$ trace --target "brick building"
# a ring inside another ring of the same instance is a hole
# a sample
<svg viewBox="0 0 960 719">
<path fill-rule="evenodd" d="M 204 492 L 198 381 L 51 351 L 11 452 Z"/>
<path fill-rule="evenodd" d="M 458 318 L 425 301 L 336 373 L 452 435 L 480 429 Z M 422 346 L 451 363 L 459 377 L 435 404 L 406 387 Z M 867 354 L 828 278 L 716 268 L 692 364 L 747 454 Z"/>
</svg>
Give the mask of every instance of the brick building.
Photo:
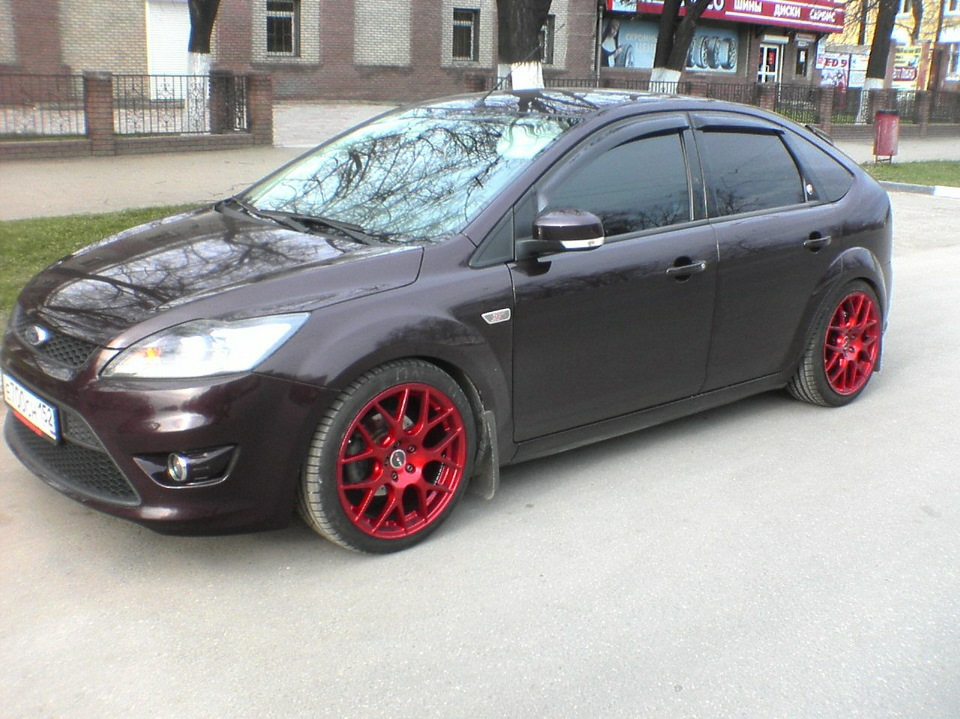
<svg viewBox="0 0 960 719">
<path fill-rule="evenodd" d="M 214 68 L 271 74 L 276 98 L 415 99 L 471 89 L 496 72 L 496 1 L 489 0 L 222 0 L 213 38 Z M 0 0 L 0 72 L 50 73 L 104 70 L 119 74 L 186 74 L 189 19 L 186 0 Z M 817 83 L 814 56 L 825 35 L 843 30 L 842 0 L 715 0 L 702 19 L 688 57 L 686 77 L 712 82 L 768 82 Z M 542 30 L 546 78 L 642 79 L 650 75 L 660 0 L 553 0 L 550 18 Z"/>
</svg>

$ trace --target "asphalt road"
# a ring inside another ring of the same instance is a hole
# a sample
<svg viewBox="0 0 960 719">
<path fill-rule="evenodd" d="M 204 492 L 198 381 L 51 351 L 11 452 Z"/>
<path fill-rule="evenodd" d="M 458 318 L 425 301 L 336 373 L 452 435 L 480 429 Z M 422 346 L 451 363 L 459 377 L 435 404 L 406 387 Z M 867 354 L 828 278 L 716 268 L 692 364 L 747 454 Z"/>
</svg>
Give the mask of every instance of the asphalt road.
<svg viewBox="0 0 960 719">
<path fill-rule="evenodd" d="M 275 533 L 217 538 L 169 538 L 91 511 L 53 492 L 0 449 L 0 709 L 1 717 L 531 717 L 951 717 L 960 717 L 960 450 L 957 410 L 960 405 L 960 281 L 960 201 L 898 193 L 895 302 L 882 372 L 857 402 L 839 411 L 811 407 L 774 393 L 613 441 L 508 469 L 498 495 L 490 503 L 469 495 L 433 539 L 403 554 L 377 558 L 351 554 L 313 536 L 301 523 Z"/>
</svg>

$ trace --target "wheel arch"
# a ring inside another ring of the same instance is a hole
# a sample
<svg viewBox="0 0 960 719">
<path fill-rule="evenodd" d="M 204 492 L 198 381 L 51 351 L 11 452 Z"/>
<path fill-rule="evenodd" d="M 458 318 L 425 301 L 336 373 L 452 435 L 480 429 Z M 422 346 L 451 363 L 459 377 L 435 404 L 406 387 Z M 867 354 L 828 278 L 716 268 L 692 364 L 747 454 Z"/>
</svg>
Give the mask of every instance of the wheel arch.
<svg viewBox="0 0 960 719">
<path fill-rule="evenodd" d="M 786 369 L 787 376 L 792 376 L 802 357 L 819 310 L 827 297 L 838 288 L 858 280 L 867 283 L 880 301 L 883 320 L 885 324 L 889 307 L 889 283 L 882 265 L 876 256 L 865 247 L 852 247 L 840 253 L 829 266 L 811 294 L 802 318 L 792 342 L 790 356 L 796 358 Z M 881 358 L 877 359 L 876 371 L 880 370 Z"/>
</svg>

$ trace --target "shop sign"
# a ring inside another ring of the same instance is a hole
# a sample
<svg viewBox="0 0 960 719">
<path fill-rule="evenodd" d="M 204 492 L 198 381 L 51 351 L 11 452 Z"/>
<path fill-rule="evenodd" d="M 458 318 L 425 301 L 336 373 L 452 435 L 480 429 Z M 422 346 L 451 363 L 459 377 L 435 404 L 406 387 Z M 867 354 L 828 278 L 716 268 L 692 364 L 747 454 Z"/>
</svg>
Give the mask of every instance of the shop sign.
<svg viewBox="0 0 960 719">
<path fill-rule="evenodd" d="M 773 25 L 831 33 L 843 33 L 845 13 L 843 0 L 812 0 L 808 2 L 800 2 L 796 0 L 713 0 L 701 17 L 710 19 L 766 25 Z M 607 10 L 614 12 L 645 13 L 661 14 L 664 0 L 606 0 Z"/>
<path fill-rule="evenodd" d="M 915 90 L 917 86 L 922 50 L 921 46 L 898 46 L 895 51 L 894 64 L 892 78 L 892 87 L 898 89 Z"/>
<path fill-rule="evenodd" d="M 817 55 L 816 62 L 816 68 L 821 71 L 820 85 L 825 86 L 831 86 L 843 88 L 849 87 L 851 58 L 850 54 L 844 53 L 838 53 L 822 52 Z"/>
</svg>

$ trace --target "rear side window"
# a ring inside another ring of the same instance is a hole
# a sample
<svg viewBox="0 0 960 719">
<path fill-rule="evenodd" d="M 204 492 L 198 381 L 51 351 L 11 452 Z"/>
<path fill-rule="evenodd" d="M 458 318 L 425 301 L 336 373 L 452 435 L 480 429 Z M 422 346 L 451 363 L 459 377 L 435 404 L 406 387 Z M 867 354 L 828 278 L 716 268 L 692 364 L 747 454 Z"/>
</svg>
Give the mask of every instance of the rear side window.
<svg viewBox="0 0 960 719">
<path fill-rule="evenodd" d="M 691 219 L 690 192 L 684 152 L 679 133 L 670 133 L 630 141 L 612 148 L 572 171 L 546 193 L 546 209 L 571 208 L 592 212 L 602 219 L 606 236 L 611 236 L 687 222 Z"/>
<path fill-rule="evenodd" d="M 703 131 L 700 136 L 704 149 L 704 164 L 711 216 L 723 216 L 770 209 L 803 203 L 805 198 L 802 180 L 795 162 L 778 134 L 737 131 Z"/>
<path fill-rule="evenodd" d="M 800 137 L 790 137 L 790 143 L 814 188 L 813 198 L 819 200 L 829 202 L 833 202 L 844 196 L 851 187 L 853 180 L 853 175 L 835 159 L 814 144 Z"/>
</svg>

